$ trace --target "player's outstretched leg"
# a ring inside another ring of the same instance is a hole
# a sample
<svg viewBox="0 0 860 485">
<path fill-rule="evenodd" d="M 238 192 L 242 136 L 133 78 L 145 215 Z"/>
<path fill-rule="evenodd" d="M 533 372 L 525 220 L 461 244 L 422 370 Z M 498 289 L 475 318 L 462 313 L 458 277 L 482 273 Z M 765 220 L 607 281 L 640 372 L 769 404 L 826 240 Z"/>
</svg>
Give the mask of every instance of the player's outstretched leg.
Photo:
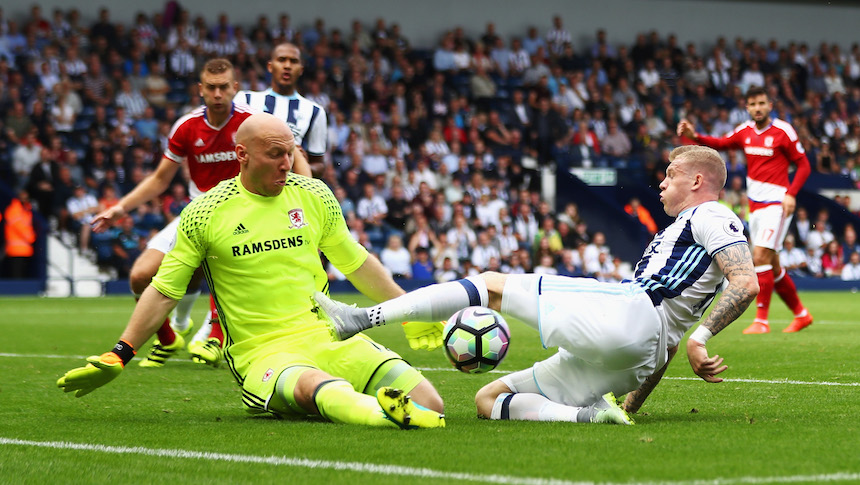
<svg viewBox="0 0 860 485">
<path fill-rule="evenodd" d="M 331 322 L 334 336 L 337 340 L 344 340 L 364 330 L 371 328 L 371 322 L 366 311 L 363 309 L 348 305 L 333 300 L 321 292 L 314 293 L 314 299 L 327 316 Z"/>
<path fill-rule="evenodd" d="M 332 321 L 333 332 L 338 339 L 342 340 L 369 328 L 392 322 L 417 321 L 432 322 L 446 319 L 455 312 L 468 306 L 488 306 L 490 303 L 485 275 L 498 273 L 487 273 L 451 282 L 427 286 L 368 308 L 356 308 L 332 300 L 320 291 L 314 294 L 315 300 Z"/>
<path fill-rule="evenodd" d="M 377 392 L 377 401 L 388 419 L 395 423 L 402 429 L 432 428 L 445 427 L 444 414 L 425 408 L 414 402 L 404 391 L 390 387 L 382 387 Z"/>
<path fill-rule="evenodd" d="M 148 356 L 138 364 L 142 367 L 151 368 L 162 367 L 169 358 L 176 354 L 177 351 L 185 347 L 185 343 L 183 338 L 180 334 L 176 334 L 173 342 L 168 345 L 161 344 L 160 341 L 156 340 Z"/>
</svg>

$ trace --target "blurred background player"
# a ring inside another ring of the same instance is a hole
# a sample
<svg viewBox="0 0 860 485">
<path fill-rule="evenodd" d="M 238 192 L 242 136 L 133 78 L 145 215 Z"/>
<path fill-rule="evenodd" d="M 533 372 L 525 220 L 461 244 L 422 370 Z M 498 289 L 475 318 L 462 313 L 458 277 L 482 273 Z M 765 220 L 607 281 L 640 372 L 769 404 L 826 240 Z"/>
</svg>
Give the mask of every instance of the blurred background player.
<svg viewBox="0 0 860 485">
<path fill-rule="evenodd" d="M 305 98 L 296 91 L 296 84 L 303 72 L 303 66 L 300 49 L 292 43 L 282 43 L 273 48 L 267 68 L 271 75 L 271 87 L 263 92 L 240 91 L 236 94 L 235 101 L 249 105 L 256 111 L 270 113 L 286 122 L 296 139 L 296 143 L 305 153 L 314 175 L 321 176 L 323 169 L 323 158 L 326 150 L 327 132 L 327 120 L 325 110 L 316 103 Z M 189 348 L 204 361 L 211 361 L 217 357 L 217 350 L 206 344 L 214 338 L 221 341 L 217 313 L 213 307 L 202 325 L 193 338 Z M 201 346 L 208 347 L 201 350 Z"/>
<path fill-rule="evenodd" d="M 304 68 L 300 49 L 292 43 L 282 43 L 273 48 L 267 66 L 268 71 L 271 75 L 271 87 L 263 92 L 239 91 L 235 99 L 244 103 L 259 111 L 272 114 L 286 122 L 296 139 L 296 144 L 304 151 L 315 177 L 322 177 L 326 149 L 328 124 L 325 110 L 318 104 L 300 95 L 297 91 L 297 83 L 303 72 Z"/>
<path fill-rule="evenodd" d="M 443 427 L 443 401 L 431 383 L 398 355 L 362 335 L 343 341 L 333 341 L 327 326 L 310 297 L 316 291 L 327 291 L 328 281 L 319 254 L 320 250 L 361 292 L 377 302 L 404 294 L 381 263 L 352 238 L 334 195 L 323 181 L 291 173 L 296 144 L 287 124 L 270 114 L 258 113 L 245 120 L 236 134 L 236 155 L 241 168 L 239 176 L 224 181 L 186 207 L 177 232 L 177 241 L 141 298 L 115 348 L 101 356 L 89 358 L 87 366 L 71 370 L 58 380 L 58 386 L 80 397 L 113 380 L 134 356 L 134 348 L 143 344 L 183 294 L 196 267 L 203 265 L 221 314 L 227 340 L 224 358 L 242 390 L 243 408 L 251 414 L 271 413 L 277 416 L 319 415 L 332 422 L 384 427 Z M 441 341 L 441 331 L 433 325 L 434 341 Z M 246 228 L 242 234 L 233 234 L 237 227 Z"/>
<path fill-rule="evenodd" d="M 751 325 L 744 330 L 743 334 L 760 334 L 770 332 L 768 317 L 771 298 L 774 290 L 794 314 L 794 319 L 783 332 L 796 332 L 810 325 L 814 319 L 801 302 L 792 278 L 780 265 L 779 254 L 796 206 L 796 196 L 810 174 L 810 164 L 796 132 L 789 122 L 771 117 L 772 102 L 764 88 L 753 86 L 746 94 L 746 109 L 752 120 L 741 124 L 723 138 L 719 138 L 698 134 L 689 120 L 681 120 L 677 127 L 677 134 L 693 140 L 697 143 L 719 150 L 735 149 L 744 150 L 747 162 L 747 195 L 749 200 L 750 228 L 754 262 L 760 288 L 755 319 Z M 789 164 L 796 165 L 795 178 L 789 183 Z"/>
<path fill-rule="evenodd" d="M 235 135 L 239 125 L 253 112 L 246 105 L 232 103 L 237 87 L 232 65 L 228 60 L 219 58 L 208 61 L 201 70 L 198 88 L 205 104 L 175 122 L 170 132 L 167 148 L 156 170 L 114 206 L 96 216 L 92 225 L 96 232 L 104 231 L 114 222 L 140 205 L 162 194 L 169 186 L 183 162 L 187 161 L 191 180 L 189 190 L 192 199 L 204 193 L 221 181 L 238 175 L 239 168 L 235 153 Z M 176 244 L 176 231 L 180 218 L 176 218 L 149 241 L 146 249 L 134 263 L 130 276 L 131 289 L 138 299 L 157 271 L 165 255 Z M 168 317 L 157 332 L 158 337 L 148 357 L 139 363 L 145 367 L 159 367 L 178 350 L 185 347 L 183 335 L 177 335 Z M 187 334 L 190 330 L 189 314 L 198 295 L 201 273 L 198 272 L 191 282 L 191 288 L 178 305 L 172 324 L 180 334 Z M 223 336 L 216 336 L 220 346 Z"/>
</svg>

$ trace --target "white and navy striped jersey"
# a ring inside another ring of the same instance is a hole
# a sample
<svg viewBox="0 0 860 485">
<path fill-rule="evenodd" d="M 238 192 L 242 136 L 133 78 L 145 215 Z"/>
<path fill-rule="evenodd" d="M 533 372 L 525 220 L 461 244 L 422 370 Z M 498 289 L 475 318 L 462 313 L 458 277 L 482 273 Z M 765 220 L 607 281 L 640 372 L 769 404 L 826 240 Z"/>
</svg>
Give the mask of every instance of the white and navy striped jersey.
<svg viewBox="0 0 860 485">
<path fill-rule="evenodd" d="M 276 93 L 270 88 L 264 91 L 239 91 L 233 100 L 246 104 L 259 111 L 271 114 L 287 122 L 297 142 L 310 155 L 321 156 L 326 152 L 327 132 L 328 127 L 325 111 L 317 104 L 296 93 L 291 96 L 284 96 Z"/>
<path fill-rule="evenodd" d="M 637 264 L 633 281 L 645 289 L 667 326 L 669 348 L 677 345 L 686 331 L 699 320 L 721 287 L 724 276 L 713 259 L 715 254 L 731 245 L 747 243 L 741 222 L 731 210 L 713 200 L 688 209 L 679 214 L 674 222 L 656 235 Z"/>
</svg>

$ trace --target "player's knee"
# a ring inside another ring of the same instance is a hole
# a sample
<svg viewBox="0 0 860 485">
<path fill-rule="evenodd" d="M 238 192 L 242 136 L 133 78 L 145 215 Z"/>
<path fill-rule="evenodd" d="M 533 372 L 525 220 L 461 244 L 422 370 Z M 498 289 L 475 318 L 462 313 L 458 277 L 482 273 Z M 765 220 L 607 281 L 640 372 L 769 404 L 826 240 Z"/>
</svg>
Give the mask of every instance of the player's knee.
<svg viewBox="0 0 860 485">
<path fill-rule="evenodd" d="M 129 279 L 130 285 L 133 293 L 141 295 L 156 274 L 165 254 L 157 250 L 151 249 L 146 249 L 134 263 L 131 269 Z"/>
<path fill-rule="evenodd" d="M 444 403 L 442 398 L 436 390 L 428 380 L 424 379 L 414 388 L 409 393 L 410 397 L 418 404 L 426 408 L 439 412 L 444 412 Z"/>
<path fill-rule="evenodd" d="M 132 292 L 138 295 L 143 293 L 143 292 L 150 283 L 154 275 L 147 268 L 136 265 L 134 265 L 129 276 L 129 281 Z"/>
<path fill-rule="evenodd" d="M 292 398 L 296 404 L 306 411 L 313 414 L 320 414 L 314 399 L 317 390 L 321 384 L 334 378 L 328 374 L 318 369 L 309 368 L 301 373 L 296 382 L 293 388 Z"/>
<path fill-rule="evenodd" d="M 491 271 L 487 271 L 479 275 L 483 280 L 487 288 L 489 301 L 489 307 L 498 310 L 505 284 L 507 275 L 500 273 Z"/>
<path fill-rule="evenodd" d="M 512 391 L 502 381 L 496 380 L 482 387 L 475 395 L 475 402 L 478 416 L 481 417 L 488 418 L 491 416 L 493 407 L 498 396 L 504 393 Z"/>
</svg>

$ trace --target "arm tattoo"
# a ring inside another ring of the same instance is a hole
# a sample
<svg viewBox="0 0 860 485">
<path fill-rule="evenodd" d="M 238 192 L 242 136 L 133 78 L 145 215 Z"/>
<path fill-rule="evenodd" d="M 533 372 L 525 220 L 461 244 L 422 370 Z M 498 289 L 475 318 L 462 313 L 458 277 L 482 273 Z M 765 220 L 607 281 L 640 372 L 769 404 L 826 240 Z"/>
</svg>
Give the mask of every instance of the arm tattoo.
<svg viewBox="0 0 860 485">
<path fill-rule="evenodd" d="M 757 281 L 749 248 L 746 244 L 735 244 L 717 253 L 715 259 L 718 265 L 728 280 L 729 284 L 703 325 L 714 334 L 716 334 L 731 323 L 743 313 L 756 296 L 756 292 L 752 291 L 751 283 Z"/>
</svg>

